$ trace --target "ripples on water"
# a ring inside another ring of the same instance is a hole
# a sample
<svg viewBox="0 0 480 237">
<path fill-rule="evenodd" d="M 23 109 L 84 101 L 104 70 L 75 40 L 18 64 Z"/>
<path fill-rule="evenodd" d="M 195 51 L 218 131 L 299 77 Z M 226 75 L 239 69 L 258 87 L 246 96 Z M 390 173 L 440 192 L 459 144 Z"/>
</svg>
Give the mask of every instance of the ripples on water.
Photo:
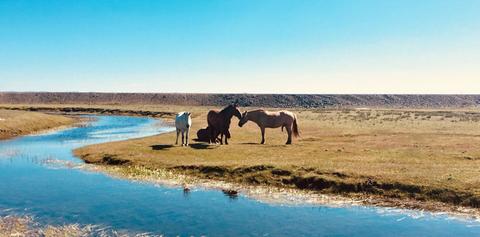
<svg viewBox="0 0 480 237">
<path fill-rule="evenodd" d="M 119 230 L 129 230 L 135 232 L 149 232 L 171 236 L 179 235 L 184 236 L 319 236 L 325 235 L 362 236 L 379 236 L 392 235 L 415 236 L 471 236 L 480 235 L 480 227 L 477 221 L 452 218 L 447 215 L 433 215 L 429 213 L 389 208 L 375 208 L 358 206 L 336 207 L 307 204 L 301 205 L 284 205 L 280 203 L 266 203 L 257 201 L 242 195 L 230 196 L 216 190 L 196 188 L 187 193 L 181 188 L 124 180 L 83 169 L 83 162 L 72 156 L 72 149 L 90 144 L 153 135 L 157 133 L 171 131 L 173 128 L 157 126 L 159 121 L 147 118 L 112 116 L 99 116 L 87 126 L 0 142 L 0 209 L 22 215 L 31 215 L 44 224 L 67 224 L 74 223 L 107 226 Z"/>
</svg>

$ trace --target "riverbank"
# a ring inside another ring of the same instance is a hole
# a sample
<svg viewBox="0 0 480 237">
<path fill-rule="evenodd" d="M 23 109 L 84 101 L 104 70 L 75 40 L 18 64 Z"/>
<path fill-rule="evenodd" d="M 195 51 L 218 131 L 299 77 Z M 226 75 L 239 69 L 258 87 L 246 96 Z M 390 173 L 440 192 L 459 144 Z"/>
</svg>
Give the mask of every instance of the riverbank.
<svg viewBox="0 0 480 237">
<path fill-rule="evenodd" d="M 287 136 L 279 130 L 267 130 L 267 145 L 259 145 L 260 137 L 259 130 L 254 124 L 248 123 L 242 128 L 237 127 L 237 118 L 232 119 L 232 139 L 230 145 L 223 146 L 192 142 L 189 148 L 173 146 L 176 136 L 172 133 L 139 139 L 89 146 L 75 150 L 75 154 L 87 162 L 105 166 L 114 166 L 125 174 L 138 172 L 138 166 L 154 174 L 156 170 L 203 179 L 250 185 L 302 190 L 325 194 L 334 194 L 364 200 L 371 204 L 435 210 L 456 209 L 463 207 L 478 209 L 480 205 L 480 149 L 477 145 L 480 141 L 480 111 L 388 110 L 353 109 L 349 110 L 315 110 L 293 109 L 298 114 L 301 137 L 290 146 L 283 145 Z M 171 111 L 189 110 L 193 112 L 192 138 L 198 128 L 206 127 L 205 116 L 207 111 L 205 107 L 178 107 Z"/>
<path fill-rule="evenodd" d="M 6 139 L 11 138 L 17 136 L 26 135 L 46 130 L 68 126 L 73 124 L 78 121 L 73 118 L 68 117 L 59 115 L 53 115 L 36 112 L 22 111 L 6 110 L 0 109 L 0 139 Z"/>
</svg>

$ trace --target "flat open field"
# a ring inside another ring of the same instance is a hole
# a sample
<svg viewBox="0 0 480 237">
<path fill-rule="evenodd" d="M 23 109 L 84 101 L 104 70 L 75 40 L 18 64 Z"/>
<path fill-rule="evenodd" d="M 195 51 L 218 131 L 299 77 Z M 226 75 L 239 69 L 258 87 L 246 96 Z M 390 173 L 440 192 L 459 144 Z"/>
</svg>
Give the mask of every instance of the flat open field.
<svg viewBox="0 0 480 237">
<path fill-rule="evenodd" d="M 52 115 L 41 113 L 36 112 L 20 111 L 4 110 L 0 109 L 0 139 L 4 139 L 13 137 L 23 135 L 34 133 L 40 131 L 73 124 L 76 120 L 75 119 L 59 115 Z"/>
<path fill-rule="evenodd" d="M 442 203 L 457 206 L 480 208 L 480 111 L 471 110 L 467 111 L 452 110 L 448 111 L 418 110 L 372 110 L 366 109 L 318 110 L 290 109 L 298 114 L 301 137 L 294 140 L 294 145 L 285 146 L 286 134 L 277 129 L 266 129 L 266 145 L 260 145 L 260 132 L 257 126 L 249 121 L 243 128 L 237 127 L 238 119 L 232 118 L 230 145 L 214 145 L 192 142 L 190 147 L 173 146 L 176 134 L 172 133 L 126 141 L 95 145 L 77 149 L 74 153 L 89 163 L 124 167 L 127 171 L 132 167 L 167 170 L 196 177 L 253 185 L 261 185 L 308 190 L 323 193 L 332 193 L 355 197 L 371 197 L 375 199 L 408 200 L 424 203 Z M 178 111 L 187 110 L 193 112 L 192 139 L 198 129 L 206 126 L 207 107 L 160 106 L 153 109 L 160 111 Z"/>
</svg>

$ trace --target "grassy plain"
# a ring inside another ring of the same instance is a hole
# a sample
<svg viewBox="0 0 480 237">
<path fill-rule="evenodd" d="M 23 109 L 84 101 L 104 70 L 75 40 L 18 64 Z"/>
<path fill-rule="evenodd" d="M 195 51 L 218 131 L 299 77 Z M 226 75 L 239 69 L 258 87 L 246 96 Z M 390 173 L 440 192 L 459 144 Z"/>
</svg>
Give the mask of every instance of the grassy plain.
<svg viewBox="0 0 480 237">
<path fill-rule="evenodd" d="M 321 193 L 334 193 L 346 196 L 374 198 L 371 200 L 400 200 L 405 203 L 409 200 L 421 203 L 434 203 L 430 208 L 435 209 L 435 203 L 476 208 L 480 206 L 480 112 L 473 110 L 466 111 L 454 110 L 406 110 L 358 109 L 316 110 L 290 109 L 298 114 L 301 137 L 295 140 L 293 145 L 285 146 L 286 134 L 277 129 L 266 129 L 266 145 L 260 145 L 260 132 L 257 126 L 249 122 L 242 128 L 238 127 L 236 117 L 232 120 L 230 145 L 211 145 L 193 142 L 189 147 L 174 146 L 175 134 L 171 133 L 151 137 L 84 147 L 76 150 L 74 153 L 89 163 L 122 167 L 128 172 L 138 172 L 133 167 L 140 167 L 152 170 L 165 170 L 204 179 L 218 180 L 251 185 L 259 185 L 308 190 Z M 206 114 L 209 108 L 203 107 L 158 106 L 152 109 L 160 111 L 178 111 L 187 110 L 193 112 L 192 139 L 197 129 L 206 126 Z"/>
<path fill-rule="evenodd" d="M 16 136 L 29 134 L 58 127 L 65 126 L 73 124 L 76 120 L 75 119 L 59 115 L 51 115 L 42 113 L 23 111 L 4 110 L 0 109 L 0 139 L 4 139 L 14 137 Z"/>
</svg>

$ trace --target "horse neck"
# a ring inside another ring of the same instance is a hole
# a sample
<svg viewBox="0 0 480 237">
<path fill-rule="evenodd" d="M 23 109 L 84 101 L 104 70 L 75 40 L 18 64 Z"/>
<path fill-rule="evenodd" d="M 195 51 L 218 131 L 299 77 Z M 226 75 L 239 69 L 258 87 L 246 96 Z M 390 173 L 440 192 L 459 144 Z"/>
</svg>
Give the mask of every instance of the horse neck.
<svg viewBox="0 0 480 237">
<path fill-rule="evenodd" d="M 232 118 L 234 114 L 234 110 L 231 109 L 231 108 L 227 108 L 223 110 L 220 113 L 227 118 L 230 119 Z"/>
<path fill-rule="evenodd" d="M 259 124 L 258 115 L 257 113 L 253 112 L 249 112 L 247 115 L 246 119 L 248 120 L 246 121 L 251 121 L 256 123 Z"/>
</svg>

